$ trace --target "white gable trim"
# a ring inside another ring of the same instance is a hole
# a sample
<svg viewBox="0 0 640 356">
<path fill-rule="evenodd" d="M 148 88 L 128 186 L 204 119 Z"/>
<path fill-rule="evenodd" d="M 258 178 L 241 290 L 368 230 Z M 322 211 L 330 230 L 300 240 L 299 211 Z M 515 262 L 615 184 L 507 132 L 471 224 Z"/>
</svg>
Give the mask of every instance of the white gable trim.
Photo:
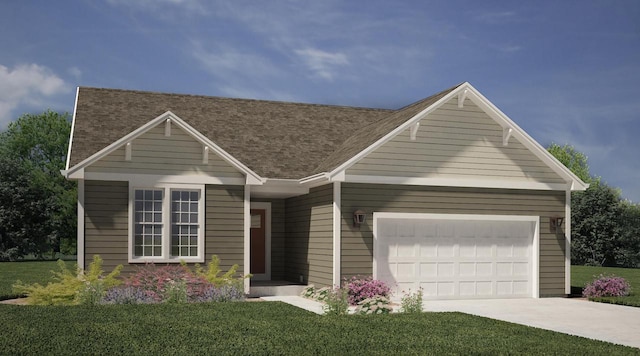
<svg viewBox="0 0 640 356">
<path fill-rule="evenodd" d="M 510 136 L 515 137 L 537 157 L 543 161 L 546 165 L 567 182 L 571 184 L 571 190 L 585 190 L 589 185 L 584 183 L 567 168 L 549 153 L 523 130 L 496 107 L 470 84 L 465 82 L 432 104 L 403 123 L 383 137 L 348 160 L 327 174 L 330 181 L 343 180 L 346 170 L 377 149 L 404 131 L 408 129 L 452 99 L 457 97 L 461 104 L 461 97 L 472 100 L 478 106 L 504 129 L 510 130 Z"/>
<path fill-rule="evenodd" d="M 68 148 L 66 160 L 65 169 L 69 170 L 69 165 L 70 161 L 73 138 L 75 128 L 76 116 L 78 100 L 79 88 L 78 86 L 76 89 L 76 96 L 74 104 L 74 108 L 73 112 L 72 121 L 69 140 Z"/>
<path fill-rule="evenodd" d="M 265 179 L 261 177 L 199 132 L 169 110 L 161 115 L 109 145 L 81 162 L 70 168 L 60 172 L 67 178 L 83 178 L 81 174 L 74 173 L 80 173 L 87 167 L 142 135 L 163 122 L 171 119 L 171 124 L 175 125 L 183 130 L 204 146 L 208 148 L 221 158 L 246 176 L 246 180 L 245 184 L 256 185 L 260 185 L 264 183 Z"/>
<path fill-rule="evenodd" d="M 353 175 L 347 174 L 344 181 L 350 183 L 381 184 L 410 185 L 454 187 L 475 188 L 517 189 L 530 190 L 547 190 L 564 191 L 568 185 L 564 183 L 551 183 L 517 180 L 479 179 L 469 178 L 435 177 L 414 177 L 390 176 Z"/>
</svg>

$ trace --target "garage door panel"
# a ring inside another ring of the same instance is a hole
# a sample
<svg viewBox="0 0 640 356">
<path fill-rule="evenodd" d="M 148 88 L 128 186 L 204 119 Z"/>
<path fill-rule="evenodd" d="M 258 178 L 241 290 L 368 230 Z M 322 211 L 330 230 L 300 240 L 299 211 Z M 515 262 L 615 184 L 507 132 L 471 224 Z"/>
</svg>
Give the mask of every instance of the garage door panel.
<svg viewBox="0 0 640 356">
<path fill-rule="evenodd" d="M 396 295 L 402 295 L 402 291 L 415 290 L 421 287 L 426 298 L 437 299 L 502 297 L 530 297 L 532 293 L 532 247 L 534 227 L 534 221 L 467 220 L 455 219 L 388 219 L 377 219 L 375 242 L 377 268 L 377 277 L 394 287 Z"/>
</svg>

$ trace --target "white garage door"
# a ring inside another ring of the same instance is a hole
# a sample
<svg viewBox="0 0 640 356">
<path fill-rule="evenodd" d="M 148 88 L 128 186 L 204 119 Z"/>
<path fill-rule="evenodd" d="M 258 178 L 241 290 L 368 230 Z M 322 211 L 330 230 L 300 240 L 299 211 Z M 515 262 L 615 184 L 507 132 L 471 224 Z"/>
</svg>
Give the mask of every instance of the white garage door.
<svg viewBox="0 0 640 356">
<path fill-rule="evenodd" d="M 401 296 L 403 291 L 422 289 L 426 299 L 458 299 L 532 297 L 537 296 L 537 281 L 534 277 L 536 268 L 537 250 L 535 246 L 538 217 L 424 214 L 375 213 L 374 218 L 374 278 L 382 280 L 392 286 L 396 297 Z"/>
</svg>

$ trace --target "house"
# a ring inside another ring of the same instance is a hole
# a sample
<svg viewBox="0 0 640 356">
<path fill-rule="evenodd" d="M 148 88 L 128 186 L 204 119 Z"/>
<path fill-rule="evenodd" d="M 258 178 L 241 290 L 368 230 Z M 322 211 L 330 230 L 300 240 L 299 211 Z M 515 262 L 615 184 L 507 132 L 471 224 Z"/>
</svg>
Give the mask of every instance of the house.
<svg viewBox="0 0 640 356">
<path fill-rule="evenodd" d="M 77 92 L 67 164 L 63 175 L 78 182 L 78 263 L 85 267 L 95 253 L 103 257 L 106 269 L 123 263 L 126 271 L 143 263 L 202 263 L 216 253 L 226 268 L 235 263 L 254 280 L 283 280 L 319 286 L 335 285 L 351 275 L 372 275 L 391 284 L 396 291 L 421 288 L 429 299 L 563 296 L 570 293 L 570 193 L 588 187 L 472 86 L 463 83 L 397 110 L 387 110 L 79 87 Z M 244 282 L 248 293 L 252 282 Z"/>
</svg>

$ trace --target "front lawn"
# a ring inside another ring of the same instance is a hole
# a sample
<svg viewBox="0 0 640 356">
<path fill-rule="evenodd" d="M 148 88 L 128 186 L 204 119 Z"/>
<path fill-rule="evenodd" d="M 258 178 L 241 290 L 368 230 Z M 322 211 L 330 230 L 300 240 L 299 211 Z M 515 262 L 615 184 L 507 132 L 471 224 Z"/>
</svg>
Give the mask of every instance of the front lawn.
<svg viewBox="0 0 640 356">
<path fill-rule="evenodd" d="M 19 262 L 0 262 L 0 300 L 10 299 L 20 297 L 12 291 L 12 286 L 18 279 L 26 283 L 38 283 L 45 285 L 52 280 L 52 275 L 51 271 L 59 271 L 56 261 L 23 261 Z M 75 265 L 75 261 L 64 261 L 68 269 L 73 269 Z"/>
<path fill-rule="evenodd" d="M 640 269 L 626 268 L 603 267 L 583 266 L 571 266 L 571 284 L 573 293 L 580 293 L 586 284 L 592 281 L 601 274 L 610 275 L 614 275 L 625 278 L 631 286 L 631 296 L 623 297 L 600 298 L 596 301 L 640 307 Z"/>
<path fill-rule="evenodd" d="M 280 302 L 236 302 L 232 303 L 196 304 L 119 305 L 53 307 L 0 305 L 0 342 L 2 354 L 239 354 L 247 355 L 265 354 L 291 354 L 295 355 L 324 354 L 330 355 L 361 354 L 568 354 L 598 355 L 609 354 L 638 354 L 636 349 L 460 313 L 433 313 L 330 317 L 317 315 Z"/>
</svg>

